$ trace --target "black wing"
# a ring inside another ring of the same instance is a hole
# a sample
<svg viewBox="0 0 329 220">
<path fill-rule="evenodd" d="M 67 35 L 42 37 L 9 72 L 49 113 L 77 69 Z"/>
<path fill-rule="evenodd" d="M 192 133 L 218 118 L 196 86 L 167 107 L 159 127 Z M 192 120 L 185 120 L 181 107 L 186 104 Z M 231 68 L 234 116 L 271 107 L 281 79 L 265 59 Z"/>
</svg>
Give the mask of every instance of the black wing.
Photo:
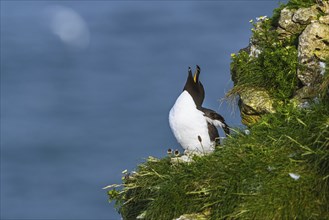
<svg viewBox="0 0 329 220">
<path fill-rule="evenodd" d="M 208 133 L 211 141 L 215 141 L 218 146 L 219 143 L 219 134 L 217 128 L 212 124 L 208 122 L 207 123 L 208 129 Z"/>
<path fill-rule="evenodd" d="M 213 125 L 217 127 L 222 127 L 226 135 L 226 136 L 230 134 L 230 130 L 228 125 L 226 124 L 225 120 L 221 115 L 214 111 L 213 110 L 202 107 L 199 107 L 198 109 L 203 112 L 205 117 L 207 117 L 207 121 Z"/>
</svg>

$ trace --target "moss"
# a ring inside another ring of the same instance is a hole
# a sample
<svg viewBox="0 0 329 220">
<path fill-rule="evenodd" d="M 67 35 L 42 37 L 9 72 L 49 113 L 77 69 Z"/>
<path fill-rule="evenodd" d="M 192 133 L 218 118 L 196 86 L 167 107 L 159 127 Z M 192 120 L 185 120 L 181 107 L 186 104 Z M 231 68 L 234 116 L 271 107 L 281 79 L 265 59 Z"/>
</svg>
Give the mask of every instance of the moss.
<svg viewBox="0 0 329 220">
<path fill-rule="evenodd" d="M 274 114 L 264 116 L 261 121 L 252 127 L 249 135 L 245 135 L 242 131 L 238 131 L 231 137 L 226 140 L 224 147 L 218 147 L 213 154 L 202 157 L 195 157 L 193 163 L 184 163 L 172 164 L 169 156 L 162 159 L 151 158 L 139 166 L 135 175 L 125 178 L 123 188 L 110 191 L 113 196 L 110 198 L 119 201 L 119 211 L 125 219 L 135 219 L 140 213 L 145 213 L 145 219 L 172 219 L 187 213 L 208 213 L 209 219 L 264 219 L 264 216 L 268 219 L 322 219 L 329 218 L 329 147 L 329 104 L 321 103 L 308 109 L 299 110 L 292 106 L 279 110 Z M 299 179 L 294 179 L 289 175 L 296 175 Z"/>
</svg>

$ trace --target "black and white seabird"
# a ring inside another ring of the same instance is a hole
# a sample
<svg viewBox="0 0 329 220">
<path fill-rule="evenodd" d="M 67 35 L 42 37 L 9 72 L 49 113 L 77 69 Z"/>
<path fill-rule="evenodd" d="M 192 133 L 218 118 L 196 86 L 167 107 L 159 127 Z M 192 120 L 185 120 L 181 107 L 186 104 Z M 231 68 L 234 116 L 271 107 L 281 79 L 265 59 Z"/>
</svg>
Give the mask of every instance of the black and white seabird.
<svg viewBox="0 0 329 220">
<path fill-rule="evenodd" d="M 204 100 L 205 94 L 204 88 L 202 84 L 199 80 L 200 68 L 198 65 L 193 76 L 190 66 L 188 70 L 188 77 L 185 85 L 183 91 L 177 99 L 169 114 L 169 124 L 174 135 L 181 146 L 188 152 L 199 153 L 204 154 L 212 152 L 214 149 L 215 145 L 219 143 L 219 134 L 216 127 L 222 127 L 227 136 L 229 133 L 229 127 L 225 122 L 224 118 L 213 110 L 202 107 L 202 104 Z"/>
</svg>

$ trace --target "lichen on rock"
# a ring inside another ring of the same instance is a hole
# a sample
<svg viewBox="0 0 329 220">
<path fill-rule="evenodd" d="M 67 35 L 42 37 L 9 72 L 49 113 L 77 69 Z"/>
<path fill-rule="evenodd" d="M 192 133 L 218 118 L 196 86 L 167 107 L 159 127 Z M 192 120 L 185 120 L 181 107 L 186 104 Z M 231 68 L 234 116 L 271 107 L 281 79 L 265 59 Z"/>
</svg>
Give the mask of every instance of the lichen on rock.
<svg viewBox="0 0 329 220">
<path fill-rule="evenodd" d="M 319 19 L 319 21 L 320 23 L 329 25 L 329 15 L 325 15 L 327 16 L 321 16 Z"/>
<path fill-rule="evenodd" d="M 299 38 L 298 49 L 298 59 L 300 64 L 302 64 L 301 68 L 299 68 L 297 74 L 299 79 L 303 84 L 305 86 L 317 86 L 322 80 L 320 62 L 325 60 L 329 55 L 329 25 L 325 24 L 321 24 L 319 21 L 315 21 L 308 25 L 305 29 L 301 34 Z"/>
<path fill-rule="evenodd" d="M 305 27 L 303 24 L 295 22 L 293 19 L 293 18 L 296 11 L 297 10 L 291 9 L 292 10 L 285 8 L 281 11 L 280 18 L 280 19 L 278 23 L 279 27 L 278 26 L 278 31 L 280 34 L 280 35 L 285 37 L 290 35 L 300 33 Z"/>
<path fill-rule="evenodd" d="M 316 20 L 319 14 L 319 12 L 317 8 L 317 5 L 315 5 L 308 8 L 301 8 L 294 12 L 293 16 L 292 17 L 292 21 L 296 23 L 298 23 L 302 25 L 306 25 L 312 23 L 310 22 Z"/>
<path fill-rule="evenodd" d="M 245 124 L 252 124 L 258 121 L 258 120 L 262 114 L 270 113 L 274 113 L 276 111 L 273 107 L 273 101 L 266 90 L 265 89 L 257 88 L 247 88 L 244 90 L 245 91 L 240 93 L 240 98 L 239 105 L 242 117 L 242 123 Z"/>
</svg>

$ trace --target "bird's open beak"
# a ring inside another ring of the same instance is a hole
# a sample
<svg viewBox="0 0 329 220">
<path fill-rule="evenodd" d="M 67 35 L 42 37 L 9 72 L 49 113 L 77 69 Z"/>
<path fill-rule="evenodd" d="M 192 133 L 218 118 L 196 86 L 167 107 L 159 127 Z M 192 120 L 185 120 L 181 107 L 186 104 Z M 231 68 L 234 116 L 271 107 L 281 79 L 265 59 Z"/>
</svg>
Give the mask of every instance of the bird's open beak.
<svg viewBox="0 0 329 220">
<path fill-rule="evenodd" d="M 195 83 L 198 83 L 199 80 L 200 68 L 197 64 L 196 68 L 193 78 Z"/>
</svg>

